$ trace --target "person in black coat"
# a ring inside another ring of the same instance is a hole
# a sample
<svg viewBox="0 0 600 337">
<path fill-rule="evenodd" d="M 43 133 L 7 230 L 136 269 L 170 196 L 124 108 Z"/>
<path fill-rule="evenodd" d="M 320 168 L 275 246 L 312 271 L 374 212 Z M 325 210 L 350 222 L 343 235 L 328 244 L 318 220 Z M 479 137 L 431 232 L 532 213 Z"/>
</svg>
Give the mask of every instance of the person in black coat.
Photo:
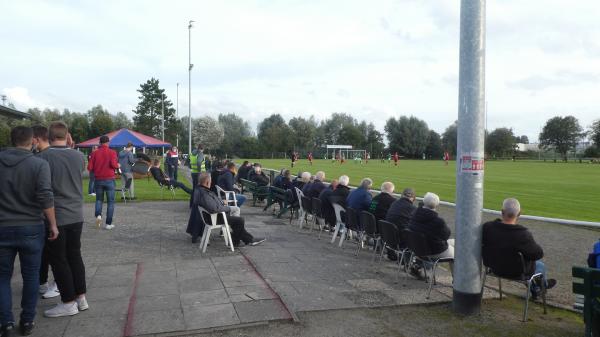
<svg viewBox="0 0 600 337">
<path fill-rule="evenodd" d="M 312 199 L 313 198 L 319 197 L 320 193 L 327 187 L 323 182 L 325 178 L 325 173 L 322 171 L 318 171 L 315 176 L 315 177 L 314 181 L 310 184 L 310 188 L 308 188 L 305 194 L 308 197 Z"/>
<path fill-rule="evenodd" d="M 416 232 L 423 233 L 428 243 L 430 250 L 430 257 L 435 258 L 454 258 L 454 240 L 449 240 L 451 233 L 450 229 L 442 218 L 438 214 L 436 210 L 439 203 L 439 198 L 435 193 L 427 192 L 423 199 L 423 206 L 418 208 L 411 219 L 409 225 L 409 230 Z"/>
<path fill-rule="evenodd" d="M 390 182 L 384 182 L 381 187 L 381 193 L 373 198 L 369 207 L 369 212 L 373 214 L 377 220 L 385 220 L 387 212 L 391 206 L 396 200 L 396 198 L 392 196 L 395 188 L 394 184 Z"/>
<path fill-rule="evenodd" d="M 340 204 L 344 209 L 346 206 L 346 200 L 349 194 L 350 194 L 350 190 L 348 186 L 349 182 L 349 177 L 346 175 L 342 175 L 338 180 L 338 185 L 331 195 L 329 197 L 330 203 L 336 203 Z"/>
<path fill-rule="evenodd" d="M 249 172 L 248 179 L 249 180 L 254 182 L 259 186 L 268 186 L 269 184 L 269 179 L 262 170 L 262 168 L 260 164 L 255 164 L 254 169 L 254 170 Z"/>
<path fill-rule="evenodd" d="M 218 177 L 217 182 L 217 186 L 218 186 L 225 191 L 231 191 L 235 192 L 235 197 L 237 201 L 237 206 L 240 207 L 243 205 L 247 198 L 239 192 L 241 191 L 234 186 L 235 168 L 235 164 L 232 162 L 228 162 L 226 167 Z"/>
<path fill-rule="evenodd" d="M 252 167 L 249 161 L 244 161 L 240 167 L 239 168 L 236 177 L 236 182 L 240 184 L 241 184 L 241 179 L 248 179 L 248 175 L 249 171 Z"/>
<path fill-rule="evenodd" d="M 541 260 L 544 255 L 543 249 L 536 243 L 530 231 L 524 226 L 517 224 L 518 218 L 520 215 L 520 204 L 517 199 L 509 198 L 504 200 L 502 208 L 502 219 L 498 219 L 483 224 L 482 245 L 482 255 L 484 265 L 492 269 L 494 274 L 510 278 L 519 278 L 523 272 L 523 268 L 518 253 L 522 254 L 525 261 L 525 275 L 529 277 L 535 273 L 542 273 L 548 290 L 556 285 L 556 280 L 552 279 L 546 279 L 545 265 Z M 534 297 L 538 295 L 538 290 L 534 287 L 531 288 Z"/>
<path fill-rule="evenodd" d="M 321 201 L 321 211 L 322 215 L 326 222 L 329 226 L 334 227 L 336 223 L 336 219 L 334 210 L 329 198 L 338 185 L 338 181 L 335 179 L 331 181 L 330 185 L 326 188 L 320 193 L 319 198 Z"/>
<path fill-rule="evenodd" d="M 393 223 L 401 230 L 407 228 L 408 228 L 409 222 L 412 216 L 417 209 L 414 203 L 416 196 L 414 189 L 410 188 L 405 188 L 402 193 L 401 198 L 395 201 L 389 208 L 385 217 L 386 221 Z"/>
</svg>

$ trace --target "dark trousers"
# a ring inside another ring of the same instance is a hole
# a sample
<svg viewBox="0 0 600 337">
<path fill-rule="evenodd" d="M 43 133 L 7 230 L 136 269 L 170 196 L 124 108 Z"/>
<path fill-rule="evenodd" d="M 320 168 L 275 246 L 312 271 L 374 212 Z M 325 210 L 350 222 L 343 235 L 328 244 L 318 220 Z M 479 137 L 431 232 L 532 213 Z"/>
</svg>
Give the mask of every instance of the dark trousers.
<svg viewBox="0 0 600 337">
<path fill-rule="evenodd" d="M 232 231 L 231 236 L 232 234 L 232 240 L 234 245 L 238 245 L 241 241 L 247 244 L 251 243 L 253 239 L 253 236 L 245 230 L 245 223 L 244 218 L 236 216 L 227 215 L 227 220 Z"/>
<path fill-rule="evenodd" d="M 195 189 L 198 183 L 198 179 L 199 173 L 191 173 L 192 181 L 192 192 L 190 193 L 190 197 L 189 204 L 190 208 L 192 207 L 193 199 L 193 192 Z"/>
<path fill-rule="evenodd" d="M 8 226 L 0 228 L 0 324 L 15 323 L 12 311 L 12 299 L 11 280 L 13 273 L 14 264 L 16 255 L 19 255 L 20 266 L 23 283 L 21 305 L 22 311 L 20 316 L 21 322 L 33 322 L 36 314 L 36 306 L 38 297 L 40 260 L 42 248 L 44 244 L 44 225 L 40 224 L 25 226 Z"/>
<path fill-rule="evenodd" d="M 47 246 L 44 246 L 42 253 L 41 260 L 41 262 L 39 274 L 39 283 L 40 285 L 44 284 L 48 282 L 49 266 L 49 260 L 48 255 Z"/>
<path fill-rule="evenodd" d="M 81 236 L 83 223 L 80 222 L 59 227 L 59 235 L 57 239 L 53 241 L 47 241 L 49 259 L 53 272 L 61 297 L 63 303 L 74 301 L 78 296 L 86 293 L 85 267 L 81 255 Z"/>
</svg>

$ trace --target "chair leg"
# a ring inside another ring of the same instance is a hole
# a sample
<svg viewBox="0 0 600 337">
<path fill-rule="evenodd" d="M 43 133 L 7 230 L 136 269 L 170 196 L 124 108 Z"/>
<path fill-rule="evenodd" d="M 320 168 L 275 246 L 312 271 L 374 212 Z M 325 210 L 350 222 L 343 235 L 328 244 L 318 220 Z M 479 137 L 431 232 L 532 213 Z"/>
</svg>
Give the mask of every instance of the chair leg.
<svg viewBox="0 0 600 337">
<path fill-rule="evenodd" d="M 525 297 L 525 304 L 523 316 L 523 322 L 527 322 L 528 309 L 530 293 L 531 285 L 531 280 L 527 280 L 527 285 Z"/>
<path fill-rule="evenodd" d="M 234 245 L 232 239 L 231 231 L 229 227 L 230 226 L 225 226 L 225 231 L 226 241 L 228 241 L 231 251 L 234 252 Z"/>
<path fill-rule="evenodd" d="M 340 224 L 338 223 L 336 223 L 335 229 L 333 234 L 331 242 L 332 244 L 334 243 L 340 229 Z"/>
<path fill-rule="evenodd" d="M 208 226 L 205 226 L 200 244 L 199 248 L 202 249 L 202 253 L 204 253 L 206 250 L 207 242 L 209 239 L 210 234 L 210 230 Z"/>
<path fill-rule="evenodd" d="M 498 281 L 499 293 L 499 299 L 502 300 L 502 285 L 501 278 L 498 277 Z"/>
<path fill-rule="evenodd" d="M 426 298 L 428 299 L 430 298 L 430 294 L 433 286 L 436 281 L 436 271 L 438 262 L 437 261 L 433 264 L 432 273 L 432 279 L 429 285 L 428 293 L 427 294 Z"/>
<path fill-rule="evenodd" d="M 342 247 L 343 249 L 343 243 L 345 239 L 348 234 L 348 229 L 344 227 L 344 228 L 341 229 L 341 233 L 339 243 L 339 247 Z"/>
<path fill-rule="evenodd" d="M 372 262 L 374 262 L 377 255 L 377 248 L 379 248 L 381 240 L 381 238 L 379 237 L 375 239 L 375 244 L 374 249 Z M 382 252 L 384 246 L 382 244 Z"/>
</svg>

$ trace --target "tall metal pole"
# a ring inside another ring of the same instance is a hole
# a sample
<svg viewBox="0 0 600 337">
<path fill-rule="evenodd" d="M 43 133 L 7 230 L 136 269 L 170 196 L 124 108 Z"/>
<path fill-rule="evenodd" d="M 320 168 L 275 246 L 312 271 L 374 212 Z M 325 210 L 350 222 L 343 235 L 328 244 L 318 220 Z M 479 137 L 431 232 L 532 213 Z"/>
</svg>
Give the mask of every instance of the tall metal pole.
<svg viewBox="0 0 600 337">
<path fill-rule="evenodd" d="M 178 109 L 179 105 L 178 104 L 178 95 L 179 83 L 177 83 L 176 88 L 176 119 L 179 126 Z M 179 151 L 179 137 L 178 130 L 179 132 L 179 127 L 177 128 L 176 141 L 176 145 Z"/>
<path fill-rule="evenodd" d="M 189 42 L 188 40 L 189 50 L 189 63 L 188 94 L 188 155 L 192 156 L 191 155 L 192 149 L 192 132 L 191 109 L 191 73 L 193 66 L 191 62 L 191 31 L 193 20 L 190 20 L 188 28 L 188 36 Z"/>
<path fill-rule="evenodd" d="M 161 110 L 162 116 L 161 121 L 162 139 L 163 143 L 165 139 L 165 126 L 164 105 L 164 92 L 161 96 L 161 102 L 162 106 Z M 163 148 L 163 153 L 164 151 L 164 146 Z"/>
<path fill-rule="evenodd" d="M 479 312 L 481 304 L 481 212 L 483 204 L 485 101 L 485 0 L 461 0 L 460 29 L 459 90 L 456 190 L 456 234 L 453 291 L 453 311 L 464 314 L 474 314 Z"/>
</svg>

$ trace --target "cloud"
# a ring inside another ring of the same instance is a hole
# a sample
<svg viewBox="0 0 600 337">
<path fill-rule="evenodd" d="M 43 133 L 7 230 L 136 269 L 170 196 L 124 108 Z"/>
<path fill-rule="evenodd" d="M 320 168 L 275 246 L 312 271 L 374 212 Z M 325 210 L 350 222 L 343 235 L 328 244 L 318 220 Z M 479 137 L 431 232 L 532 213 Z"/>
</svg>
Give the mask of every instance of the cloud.
<svg viewBox="0 0 600 337">
<path fill-rule="evenodd" d="M 562 70 L 555 73 L 550 77 L 539 75 L 534 75 L 515 81 L 511 81 L 506 84 L 510 87 L 519 88 L 534 91 L 544 90 L 545 89 L 558 86 L 576 86 L 585 85 L 588 83 L 597 83 L 600 79 L 600 74 L 577 72 L 566 70 Z"/>
<path fill-rule="evenodd" d="M 7 96 L 8 103 L 11 103 L 18 107 L 22 109 L 27 109 L 37 107 L 43 108 L 48 106 L 32 98 L 29 94 L 28 89 L 21 87 L 14 87 L 10 88 L 3 88 L 2 93 Z"/>
</svg>

